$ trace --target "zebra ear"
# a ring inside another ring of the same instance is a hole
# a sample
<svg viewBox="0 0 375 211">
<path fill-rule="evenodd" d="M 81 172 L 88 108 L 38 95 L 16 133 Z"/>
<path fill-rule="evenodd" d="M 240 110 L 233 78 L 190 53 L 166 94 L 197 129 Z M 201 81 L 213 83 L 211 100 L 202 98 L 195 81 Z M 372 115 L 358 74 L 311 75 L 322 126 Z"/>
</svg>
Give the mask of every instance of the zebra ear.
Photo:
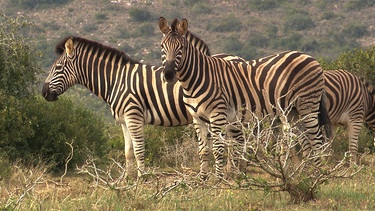
<svg viewBox="0 0 375 211">
<path fill-rule="evenodd" d="M 65 48 L 66 54 L 69 55 L 67 56 L 71 58 L 73 57 L 73 53 L 74 49 L 73 41 L 71 38 L 69 39 L 65 42 Z"/>
<path fill-rule="evenodd" d="M 165 35 L 167 34 L 170 29 L 168 25 L 167 21 L 164 17 L 160 17 L 159 20 L 158 24 L 159 26 L 160 31 Z"/>
<path fill-rule="evenodd" d="M 178 24 L 178 25 L 177 29 L 180 34 L 184 36 L 186 34 L 188 30 L 188 21 L 186 19 L 182 19 Z"/>
</svg>

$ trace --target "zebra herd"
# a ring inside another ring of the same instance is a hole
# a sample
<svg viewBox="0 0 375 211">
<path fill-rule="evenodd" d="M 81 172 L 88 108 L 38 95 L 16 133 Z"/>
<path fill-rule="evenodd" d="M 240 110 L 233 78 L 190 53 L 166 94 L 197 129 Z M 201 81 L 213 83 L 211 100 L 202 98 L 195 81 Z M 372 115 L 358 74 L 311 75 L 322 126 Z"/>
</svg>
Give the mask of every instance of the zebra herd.
<svg viewBox="0 0 375 211">
<path fill-rule="evenodd" d="M 129 175 L 133 175 L 135 157 L 138 177 L 145 172 L 145 156 L 144 125 L 149 124 L 170 127 L 193 123 L 199 140 L 200 175 L 202 179 L 206 179 L 208 174 L 208 155 L 211 151 L 208 139 L 212 140 L 212 149 L 215 160 L 215 173 L 218 178 L 223 177 L 224 154 L 225 146 L 223 140 L 218 137 L 223 135 L 222 128 L 239 117 L 242 122 L 251 121 L 250 112 L 259 116 L 278 115 L 274 105 L 278 104 L 283 108 L 292 105 L 296 114 L 303 118 L 303 127 L 306 133 L 301 140 L 302 154 L 306 156 L 317 153 L 324 143 L 324 130 L 330 138 L 330 125 L 342 124 L 348 129 L 349 149 L 355 162 L 358 149 L 358 134 L 364 121 L 371 129 L 375 130 L 374 90 L 371 84 L 344 70 L 323 71 L 319 63 L 309 55 L 295 51 L 289 51 L 254 60 L 248 61 L 236 56 L 224 54 L 211 55 L 207 46 L 202 40 L 188 31 L 188 23 L 186 19 L 181 20 L 175 19 L 170 26 L 162 16 L 159 20 L 159 28 L 163 35 L 161 46 L 162 52 L 162 66 L 147 65 L 130 58 L 126 53 L 99 43 L 79 37 L 67 37 L 56 45 L 57 58 L 52 66 L 41 91 L 46 100 L 54 101 L 70 87 L 76 84 L 81 84 L 107 103 L 115 119 L 121 124 L 125 141 L 126 168 Z M 234 127 L 226 132 L 225 138 L 233 138 L 238 146 L 242 147 L 244 143 L 242 131 Z M 321 160 L 315 159 L 315 163 L 319 165 Z M 236 155 L 237 164 L 240 155 Z"/>
</svg>

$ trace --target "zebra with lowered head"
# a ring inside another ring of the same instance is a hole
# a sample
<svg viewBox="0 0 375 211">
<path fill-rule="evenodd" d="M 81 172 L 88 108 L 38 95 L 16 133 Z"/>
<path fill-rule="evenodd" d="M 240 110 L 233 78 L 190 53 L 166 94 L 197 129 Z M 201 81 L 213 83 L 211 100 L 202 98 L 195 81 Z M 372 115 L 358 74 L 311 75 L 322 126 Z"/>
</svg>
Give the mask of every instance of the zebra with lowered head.
<svg viewBox="0 0 375 211">
<path fill-rule="evenodd" d="M 70 87 L 76 84 L 83 85 L 96 95 L 107 103 L 115 119 L 121 124 L 125 141 L 125 148 L 126 168 L 129 176 L 134 176 L 133 167 L 135 157 L 137 162 L 138 176 L 142 174 L 145 168 L 144 159 L 145 144 L 144 143 L 144 125 L 149 124 L 161 126 L 175 126 L 186 125 L 192 122 L 192 116 L 187 112 L 182 99 L 182 90 L 178 83 L 163 83 L 162 68 L 160 67 L 143 64 L 130 58 L 126 53 L 90 40 L 78 37 L 67 37 L 60 42 L 56 47 L 56 51 L 59 57 L 57 58 L 52 66 L 43 86 L 42 93 L 45 99 L 49 101 L 54 101 Z M 209 50 L 207 46 L 191 33 L 187 33 L 188 40 L 195 45 L 198 50 L 205 54 L 209 55 Z"/>
<path fill-rule="evenodd" d="M 195 49 L 185 37 L 188 26 L 186 18 L 179 22 L 176 18 L 169 27 L 165 18 L 161 17 L 159 21 L 159 28 L 163 35 L 161 44 L 162 52 L 162 64 L 164 68 L 164 77 L 166 81 L 172 81 L 177 78 L 184 90 L 183 100 L 192 116 L 199 142 L 199 155 L 201 164 L 200 173 L 202 178 L 207 178 L 208 156 L 207 136 L 210 130 L 212 135 L 213 149 L 215 160 L 215 173 L 220 179 L 223 175 L 223 160 L 224 143 L 219 137 L 224 126 L 235 120 L 237 114 L 242 112 L 241 122 L 250 121 L 251 111 L 259 116 L 275 114 L 275 107 L 279 101 L 281 108 L 285 108 L 292 105 L 301 117 L 306 136 L 302 143 L 303 156 L 308 156 L 319 151 L 323 144 L 324 138 L 320 126 L 325 123 L 329 132 L 329 120 L 323 98 L 324 94 L 324 83 L 323 72 L 319 63 L 309 55 L 294 51 L 286 52 L 247 62 L 231 61 L 205 55 Z M 321 160 L 315 159 L 315 163 L 319 165 Z"/>
<path fill-rule="evenodd" d="M 327 96 L 327 107 L 330 119 L 333 125 L 343 125 L 347 130 L 347 134 L 349 141 L 349 151 L 351 155 L 351 163 L 357 163 L 358 145 L 358 137 L 362 126 L 364 122 L 373 131 L 375 131 L 375 90 L 372 84 L 369 83 L 355 75 L 347 71 L 338 69 L 340 70 L 329 70 L 324 71 L 325 84 L 324 86 Z"/>
</svg>

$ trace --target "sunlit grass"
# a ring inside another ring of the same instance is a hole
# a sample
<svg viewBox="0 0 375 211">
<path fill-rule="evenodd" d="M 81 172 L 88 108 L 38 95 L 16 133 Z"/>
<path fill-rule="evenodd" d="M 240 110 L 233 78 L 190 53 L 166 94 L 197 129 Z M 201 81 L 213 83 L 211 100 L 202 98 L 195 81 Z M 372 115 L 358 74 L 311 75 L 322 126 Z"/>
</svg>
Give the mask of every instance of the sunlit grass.
<svg viewBox="0 0 375 211">
<path fill-rule="evenodd" d="M 350 179 L 339 179 L 331 180 L 325 184 L 320 186 L 318 200 L 297 205 L 290 203 L 289 194 L 282 192 L 270 192 L 259 190 L 241 189 L 235 186 L 233 181 L 217 185 L 214 181 L 210 180 L 205 183 L 200 183 L 193 172 L 177 172 L 169 171 L 164 173 L 158 172 L 152 175 L 145 181 L 138 182 L 130 180 L 124 183 L 129 183 L 130 188 L 117 190 L 108 187 L 104 188 L 95 187 L 93 179 L 85 175 L 74 175 L 65 177 L 60 184 L 60 178 L 54 178 L 48 175 L 44 175 L 42 180 L 20 200 L 19 204 L 14 204 L 22 193 L 26 183 L 22 176 L 21 172 L 14 174 L 16 178 L 10 177 L 5 185 L 5 180 L 0 181 L 0 193 L 1 199 L 0 210 L 129 210 L 375 210 L 375 175 L 374 162 L 371 155 L 369 155 L 370 161 L 366 163 L 366 168 Z M 9 200 L 13 201 L 4 207 Z M 37 170 L 29 169 L 37 174 Z"/>
</svg>

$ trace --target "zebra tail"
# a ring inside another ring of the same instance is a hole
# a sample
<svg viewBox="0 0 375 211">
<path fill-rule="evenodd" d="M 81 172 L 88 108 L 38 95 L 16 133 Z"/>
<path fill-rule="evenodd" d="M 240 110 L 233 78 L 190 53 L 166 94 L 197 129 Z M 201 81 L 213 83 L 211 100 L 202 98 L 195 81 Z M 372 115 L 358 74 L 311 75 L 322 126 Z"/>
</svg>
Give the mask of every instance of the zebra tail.
<svg viewBox="0 0 375 211">
<path fill-rule="evenodd" d="M 333 137 L 333 133 L 331 120 L 330 120 L 326 103 L 327 99 L 326 93 L 324 92 L 322 96 L 322 98 L 320 102 L 319 115 L 318 114 L 319 121 L 319 125 L 320 127 L 324 127 L 324 130 L 327 138 L 330 139 Z"/>
</svg>

